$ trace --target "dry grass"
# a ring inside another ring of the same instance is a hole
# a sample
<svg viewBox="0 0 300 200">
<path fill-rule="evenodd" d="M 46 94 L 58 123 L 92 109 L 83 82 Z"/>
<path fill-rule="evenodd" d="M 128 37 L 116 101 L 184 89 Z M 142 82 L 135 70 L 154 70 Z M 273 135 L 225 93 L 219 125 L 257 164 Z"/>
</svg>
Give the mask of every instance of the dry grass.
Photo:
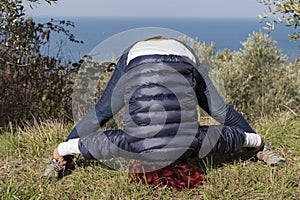
<svg viewBox="0 0 300 200">
<path fill-rule="evenodd" d="M 40 125 L 28 126 L 24 130 L 19 130 L 15 133 L 7 132 L 0 136 L 0 195 L 1 199 L 106 199 L 295 199 L 299 199 L 300 193 L 300 145 L 300 117 L 290 114 L 285 114 L 269 120 L 261 120 L 254 124 L 256 130 L 265 135 L 266 140 L 282 154 L 286 157 L 288 163 L 286 167 L 278 169 L 272 169 L 260 162 L 244 161 L 240 161 L 217 168 L 208 166 L 206 178 L 202 186 L 196 189 L 180 191 L 177 191 L 170 188 L 152 188 L 137 183 L 131 184 L 126 172 L 112 171 L 101 165 L 96 162 L 91 162 L 84 164 L 78 164 L 72 174 L 58 181 L 54 180 L 50 180 L 40 179 L 48 158 L 54 148 L 68 133 L 72 127 L 58 122 L 46 122 Z"/>
</svg>

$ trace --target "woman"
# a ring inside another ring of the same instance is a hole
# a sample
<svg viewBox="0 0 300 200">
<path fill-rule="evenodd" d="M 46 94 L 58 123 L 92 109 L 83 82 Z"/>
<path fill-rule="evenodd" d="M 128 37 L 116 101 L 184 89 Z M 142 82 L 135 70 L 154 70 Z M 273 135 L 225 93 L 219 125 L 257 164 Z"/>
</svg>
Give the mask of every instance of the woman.
<svg viewBox="0 0 300 200">
<path fill-rule="evenodd" d="M 262 137 L 254 131 L 240 113 L 224 102 L 213 85 L 206 72 L 191 49 L 183 43 L 174 39 L 161 37 L 155 37 L 140 41 L 134 44 L 125 51 L 117 63 L 116 68 L 103 94 L 93 109 L 81 119 L 64 142 L 58 145 L 53 154 L 53 159 L 57 165 L 57 175 L 63 171 L 66 163 L 65 159 L 67 155 L 82 154 L 85 158 L 101 160 L 119 157 L 134 159 L 140 161 L 130 166 L 130 171 L 136 174 L 134 180 L 147 180 L 155 185 L 162 184 L 180 188 L 198 186 L 203 174 L 193 166 L 186 164 L 188 159 L 196 157 L 203 158 L 209 154 L 234 154 L 245 148 L 253 155 L 260 151 L 260 159 L 270 163 L 276 165 L 284 164 L 285 160 L 269 148 L 263 151 L 264 143 Z M 98 129 L 117 113 L 124 106 L 124 130 L 116 130 L 98 131 Z M 183 176 L 181 183 L 175 184 L 171 179 L 166 182 L 153 182 L 153 174 L 161 174 L 156 172 L 164 171 L 166 175 L 173 170 L 187 173 L 192 177 Z M 202 126 L 198 124 L 197 105 L 199 106 L 220 123 L 220 125 L 210 126 Z M 186 182 L 193 180 L 192 176 L 197 177 L 192 185 Z M 142 178 L 146 171 L 146 179 Z"/>
</svg>

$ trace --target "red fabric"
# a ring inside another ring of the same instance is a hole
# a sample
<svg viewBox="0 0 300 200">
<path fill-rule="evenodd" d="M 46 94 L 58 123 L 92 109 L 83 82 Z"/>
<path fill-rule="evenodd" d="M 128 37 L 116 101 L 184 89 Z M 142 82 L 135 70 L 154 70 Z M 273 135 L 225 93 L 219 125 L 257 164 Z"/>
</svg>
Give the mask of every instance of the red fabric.
<svg viewBox="0 0 300 200">
<path fill-rule="evenodd" d="M 132 180 L 132 181 L 141 182 L 148 185 L 153 186 L 170 186 L 179 190 L 186 188 L 194 188 L 199 186 L 202 182 L 204 177 L 204 173 L 195 166 L 188 164 L 182 163 L 176 164 L 172 164 L 166 167 L 159 169 L 155 166 L 151 166 L 152 171 L 148 172 L 149 170 L 143 173 L 144 167 L 142 162 L 132 164 L 129 168 L 129 174 Z"/>
</svg>

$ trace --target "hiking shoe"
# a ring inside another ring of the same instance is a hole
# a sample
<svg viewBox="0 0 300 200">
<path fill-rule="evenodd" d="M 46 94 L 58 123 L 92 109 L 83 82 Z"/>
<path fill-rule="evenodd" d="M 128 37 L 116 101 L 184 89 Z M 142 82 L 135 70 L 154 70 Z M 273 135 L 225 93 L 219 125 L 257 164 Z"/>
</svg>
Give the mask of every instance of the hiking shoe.
<svg viewBox="0 0 300 200">
<path fill-rule="evenodd" d="M 274 166 L 280 167 L 284 166 L 286 161 L 282 156 L 281 156 L 274 150 L 269 146 L 264 146 L 264 148 L 260 151 L 257 152 L 256 156 L 258 159 L 259 160 L 263 161 L 271 167 L 276 167 Z"/>
</svg>

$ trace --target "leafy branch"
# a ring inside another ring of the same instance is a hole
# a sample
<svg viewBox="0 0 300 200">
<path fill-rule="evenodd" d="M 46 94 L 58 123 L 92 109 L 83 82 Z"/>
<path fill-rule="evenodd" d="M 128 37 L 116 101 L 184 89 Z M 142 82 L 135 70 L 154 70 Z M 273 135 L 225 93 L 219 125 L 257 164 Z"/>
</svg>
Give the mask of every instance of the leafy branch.
<svg viewBox="0 0 300 200">
<path fill-rule="evenodd" d="M 292 27 L 296 30 L 288 36 L 293 40 L 291 41 L 297 41 L 300 37 L 300 33 L 299 29 L 300 25 L 300 1 L 298 0 L 257 0 L 257 2 L 261 3 L 267 6 L 268 10 L 267 12 L 264 12 L 258 16 L 258 18 L 261 22 L 265 21 L 266 26 L 263 28 L 270 32 L 274 30 L 276 24 L 280 24 L 285 22 L 286 27 Z"/>
</svg>

